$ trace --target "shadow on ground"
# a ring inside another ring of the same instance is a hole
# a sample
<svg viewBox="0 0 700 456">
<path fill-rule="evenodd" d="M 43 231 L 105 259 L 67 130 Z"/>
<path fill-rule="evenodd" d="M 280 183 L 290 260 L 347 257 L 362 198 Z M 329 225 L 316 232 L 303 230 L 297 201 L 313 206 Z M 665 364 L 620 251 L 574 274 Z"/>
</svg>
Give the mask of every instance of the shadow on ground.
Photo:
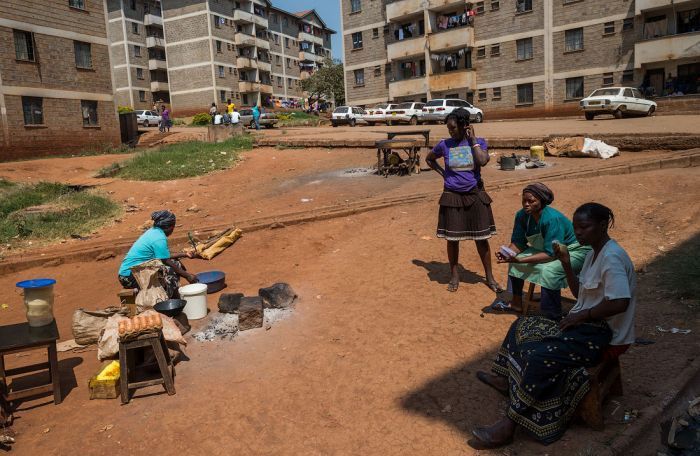
<svg viewBox="0 0 700 456">
<path fill-rule="evenodd" d="M 429 280 L 446 285 L 450 282 L 451 275 L 449 263 L 436 261 L 426 262 L 415 258 L 412 263 L 417 266 L 422 267 L 426 269 Z M 467 270 L 460 264 L 458 267 L 460 278 L 460 284 L 466 283 L 469 284 L 477 284 L 485 282 L 485 277 L 474 272 Z"/>
</svg>

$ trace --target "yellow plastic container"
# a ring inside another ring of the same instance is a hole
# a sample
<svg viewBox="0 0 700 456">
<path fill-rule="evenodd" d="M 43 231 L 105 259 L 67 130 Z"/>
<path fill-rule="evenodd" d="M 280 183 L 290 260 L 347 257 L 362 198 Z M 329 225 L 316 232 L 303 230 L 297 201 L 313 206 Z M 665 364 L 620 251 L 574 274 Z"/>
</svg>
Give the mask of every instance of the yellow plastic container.
<svg viewBox="0 0 700 456">
<path fill-rule="evenodd" d="M 530 155 L 531 159 L 536 160 L 544 161 L 545 157 L 544 147 L 542 146 L 531 146 L 530 151 Z"/>
</svg>

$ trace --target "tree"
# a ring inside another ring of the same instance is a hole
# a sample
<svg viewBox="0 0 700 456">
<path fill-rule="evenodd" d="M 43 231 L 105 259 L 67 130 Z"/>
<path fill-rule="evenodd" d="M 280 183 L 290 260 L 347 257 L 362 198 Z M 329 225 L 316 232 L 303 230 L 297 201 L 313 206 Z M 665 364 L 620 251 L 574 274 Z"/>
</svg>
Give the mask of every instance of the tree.
<svg viewBox="0 0 700 456">
<path fill-rule="evenodd" d="M 345 101 L 344 76 L 344 69 L 342 63 L 336 60 L 326 59 L 323 63 L 322 67 L 315 71 L 313 75 L 302 81 L 301 85 L 303 90 L 309 93 L 311 97 L 320 98 L 333 99 L 336 106 L 342 105 Z"/>
</svg>

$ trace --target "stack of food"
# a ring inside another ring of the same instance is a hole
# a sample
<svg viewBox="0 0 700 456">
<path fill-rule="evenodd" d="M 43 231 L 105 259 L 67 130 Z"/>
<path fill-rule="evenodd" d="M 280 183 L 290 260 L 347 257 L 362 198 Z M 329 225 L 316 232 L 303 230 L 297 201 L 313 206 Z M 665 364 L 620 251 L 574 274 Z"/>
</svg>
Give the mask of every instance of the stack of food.
<svg viewBox="0 0 700 456">
<path fill-rule="evenodd" d="M 118 324 L 118 333 L 120 339 L 135 337 L 139 335 L 162 330 L 163 324 L 160 314 L 155 314 L 143 315 L 139 315 L 132 318 L 121 320 Z"/>
</svg>

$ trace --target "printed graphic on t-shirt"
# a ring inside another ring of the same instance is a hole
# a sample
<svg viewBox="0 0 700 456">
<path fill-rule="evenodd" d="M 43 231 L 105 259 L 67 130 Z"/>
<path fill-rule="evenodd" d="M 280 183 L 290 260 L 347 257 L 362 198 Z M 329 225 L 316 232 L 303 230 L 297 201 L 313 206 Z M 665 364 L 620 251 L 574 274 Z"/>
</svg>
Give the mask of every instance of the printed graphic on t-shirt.
<svg viewBox="0 0 700 456">
<path fill-rule="evenodd" d="M 456 147 L 449 148 L 449 167 L 455 171 L 470 171 L 474 170 L 474 162 L 471 147 L 469 146 L 460 146 Z"/>
</svg>

